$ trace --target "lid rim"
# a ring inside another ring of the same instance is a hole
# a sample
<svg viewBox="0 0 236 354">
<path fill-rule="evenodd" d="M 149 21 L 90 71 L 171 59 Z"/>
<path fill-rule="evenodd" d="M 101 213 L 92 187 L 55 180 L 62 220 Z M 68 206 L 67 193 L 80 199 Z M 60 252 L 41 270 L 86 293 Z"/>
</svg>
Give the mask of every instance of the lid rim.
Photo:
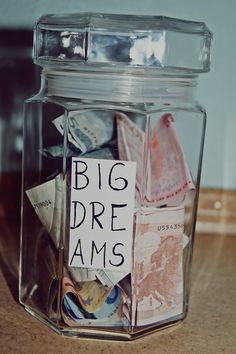
<svg viewBox="0 0 236 354">
<path fill-rule="evenodd" d="M 196 76 L 164 76 L 155 77 L 149 76 L 129 75 L 131 76 L 117 74 L 100 76 L 102 75 L 91 73 L 84 73 L 59 71 L 44 69 L 42 72 L 42 79 L 47 92 L 47 96 L 56 96 L 81 99 L 103 100 L 125 102 L 130 100 L 133 102 L 139 102 L 169 100 L 186 100 L 191 101 L 193 98 L 192 94 L 197 85 Z"/>
<path fill-rule="evenodd" d="M 203 29 L 199 30 L 195 29 L 186 33 L 208 33 L 212 38 L 213 34 L 212 31 L 206 26 L 205 22 L 201 21 L 190 20 L 161 15 L 143 15 L 123 14 L 105 13 L 107 12 L 102 13 L 94 12 L 80 12 L 78 13 L 51 14 L 46 14 L 41 16 L 36 22 L 35 26 L 42 24 L 43 25 L 50 24 L 48 21 L 49 19 L 56 20 L 61 20 L 66 18 L 71 19 L 81 17 L 98 17 L 100 18 L 109 17 L 114 20 L 115 18 L 119 19 L 120 18 L 133 18 L 143 20 L 148 20 L 152 19 L 158 21 L 162 20 L 162 24 L 158 26 L 158 22 L 154 24 L 157 26 L 149 30 L 164 28 L 164 30 L 172 24 L 176 23 L 181 24 L 200 26 Z M 175 28 L 177 32 L 178 31 L 182 32 L 180 27 L 176 26 L 172 26 L 171 28 Z M 91 29 L 93 23 L 88 21 L 87 28 Z M 78 20 L 70 23 L 72 25 L 78 26 Z M 51 25 L 56 25 L 56 23 L 52 20 Z M 62 23 L 66 26 L 69 23 Z"/>
</svg>

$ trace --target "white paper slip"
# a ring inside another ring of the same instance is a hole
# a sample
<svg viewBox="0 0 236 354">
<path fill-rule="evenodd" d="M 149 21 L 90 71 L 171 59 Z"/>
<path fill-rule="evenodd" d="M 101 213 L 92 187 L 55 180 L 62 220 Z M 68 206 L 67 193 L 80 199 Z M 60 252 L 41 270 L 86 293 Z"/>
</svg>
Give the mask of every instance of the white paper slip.
<svg viewBox="0 0 236 354">
<path fill-rule="evenodd" d="M 135 191 L 136 163 L 129 161 L 108 160 L 79 158 L 72 158 L 71 185 L 70 222 L 69 266 L 99 269 L 107 269 L 120 272 L 129 273 L 131 269 L 133 230 L 134 196 Z"/>
</svg>

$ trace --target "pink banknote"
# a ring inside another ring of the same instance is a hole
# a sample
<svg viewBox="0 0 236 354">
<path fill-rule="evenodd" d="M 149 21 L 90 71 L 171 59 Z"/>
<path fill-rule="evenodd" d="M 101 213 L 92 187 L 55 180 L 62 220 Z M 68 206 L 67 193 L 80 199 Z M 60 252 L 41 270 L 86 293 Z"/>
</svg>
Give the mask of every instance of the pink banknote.
<svg viewBox="0 0 236 354">
<path fill-rule="evenodd" d="M 184 207 L 173 207 L 171 208 L 161 208 L 151 211 L 138 213 L 136 219 L 136 227 L 134 251 L 134 267 L 132 277 L 133 298 L 132 311 L 132 319 L 133 325 L 144 325 L 165 320 L 181 314 L 183 310 L 183 264 L 182 266 L 184 215 Z"/>
<path fill-rule="evenodd" d="M 162 116 L 147 137 L 141 129 L 123 113 L 116 113 L 117 124 L 119 157 L 124 160 L 131 160 L 137 162 L 136 192 L 136 200 L 140 203 L 144 203 L 149 206 L 160 206 L 165 205 L 172 206 L 176 206 L 183 202 L 186 204 L 193 199 L 195 192 L 195 188 L 182 146 L 174 123 L 174 119 L 172 115 L 168 113 Z"/>
</svg>

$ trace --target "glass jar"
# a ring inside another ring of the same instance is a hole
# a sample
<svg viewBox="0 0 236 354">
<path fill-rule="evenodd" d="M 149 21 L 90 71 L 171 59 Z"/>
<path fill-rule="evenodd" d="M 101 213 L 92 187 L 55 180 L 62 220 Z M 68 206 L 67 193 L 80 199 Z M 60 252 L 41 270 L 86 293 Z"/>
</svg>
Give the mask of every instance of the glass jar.
<svg viewBox="0 0 236 354">
<path fill-rule="evenodd" d="M 187 21 L 159 16 L 138 16 L 84 13 L 69 15 L 47 15 L 39 19 L 35 29 L 34 54 L 35 63 L 43 67 L 41 88 L 38 94 L 26 101 L 24 127 L 20 280 L 20 301 L 30 313 L 58 332 L 68 336 L 129 340 L 172 325 L 184 319 L 188 311 L 191 267 L 206 118 L 206 112 L 195 99 L 197 73 L 209 71 L 211 34 L 204 23 Z"/>
</svg>

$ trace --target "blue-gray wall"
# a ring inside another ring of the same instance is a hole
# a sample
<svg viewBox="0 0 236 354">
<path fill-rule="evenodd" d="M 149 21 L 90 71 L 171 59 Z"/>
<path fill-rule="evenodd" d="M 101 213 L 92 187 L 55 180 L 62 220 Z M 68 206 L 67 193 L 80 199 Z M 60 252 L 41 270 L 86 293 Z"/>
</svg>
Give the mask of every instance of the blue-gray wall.
<svg viewBox="0 0 236 354">
<path fill-rule="evenodd" d="M 198 96 L 201 103 L 206 107 L 208 114 L 208 120 L 202 178 L 202 186 L 236 189 L 236 91 L 235 87 L 236 73 L 236 0 L 129 0 L 41 0 L 0 0 L 0 27 L 32 27 L 36 19 L 44 13 L 63 13 L 84 11 L 163 15 L 207 22 L 208 27 L 214 32 L 214 38 L 212 50 L 212 65 L 211 72 L 203 75 L 199 80 Z"/>
</svg>

